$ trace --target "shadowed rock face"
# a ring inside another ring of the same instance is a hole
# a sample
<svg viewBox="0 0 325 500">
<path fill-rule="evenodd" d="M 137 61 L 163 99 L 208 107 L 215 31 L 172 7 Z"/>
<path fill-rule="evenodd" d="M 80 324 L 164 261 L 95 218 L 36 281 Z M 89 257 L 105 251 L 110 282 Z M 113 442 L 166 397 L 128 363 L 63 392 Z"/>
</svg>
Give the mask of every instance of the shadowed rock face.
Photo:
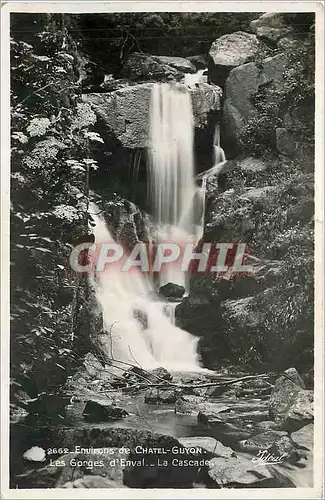
<svg viewBox="0 0 325 500">
<path fill-rule="evenodd" d="M 285 54 L 279 54 L 265 59 L 261 68 L 253 62 L 239 66 L 231 70 L 226 82 L 226 98 L 224 108 L 224 116 L 227 133 L 234 141 L 238 140 L 242 128 L 247 121 L 256 111 L 250 97 L 259 90 L 259 88 L 263 85 L 269 82 L 282 79 L 286 60 Z"/>
<path fill-rule="evenodd" d="M 98 117 L 104 122 L 108 129 L 120 142 L 123 147 L 131 149 L 140 148 L 147 148 L 149 141 L 149 121 L 150 117 L 149 112 L 150 108 L 151 90 L 154 84 L 151 82 L 129 86 L 109 93 L 89 94 L 83 95 L 83 100 L 91 105 Z M 196 127 L 204 127 L 207 121 L 208 115 L 210 111 L 220 110 L 221 89 L 214 85 L 203 83 L 191 90 L 194 118 Z"/>
</svg>

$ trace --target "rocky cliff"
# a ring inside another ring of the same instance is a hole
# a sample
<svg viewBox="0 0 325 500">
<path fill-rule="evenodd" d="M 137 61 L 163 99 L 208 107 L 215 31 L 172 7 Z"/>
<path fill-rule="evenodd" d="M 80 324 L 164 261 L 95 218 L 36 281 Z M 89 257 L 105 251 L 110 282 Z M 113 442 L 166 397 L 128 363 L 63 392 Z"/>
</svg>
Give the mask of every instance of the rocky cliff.
<svg viewBox="0 0 325 500">
<path fill-rule="evenodd" d="M 229 273 L 223 276 L 198 274 L 192 276 L 190 293 L 176 309 L 177 324 L 200 337 L 200 349 L 206 366 L 216 367 L 223 363 L 244 363 L 255 369 L 283 369 L 292 364 L 307 372 L 313 365 L 313 264 L 314 198 L 313 117 L 309 119 L 313 112 L 313 28 L 302 35 L 295 17 L 278 14 L 267 14 L 252 22 L 251 29 L 255 34 L 236 33 L 224 36 L 214 42 L 210 51 L 211 60 L 209 70 L 211 80 L 219 76 L 218 82 L 224 89 L 225 99 L 223 109 L 223 136 L 230 155 L 241 153 L 236 159 L 228 161 L 217 176 L 210 176 L 207 185 L 207 210 L 202 242 L 245 242 L 255 272 L 246 276 Z"/>
</svg>

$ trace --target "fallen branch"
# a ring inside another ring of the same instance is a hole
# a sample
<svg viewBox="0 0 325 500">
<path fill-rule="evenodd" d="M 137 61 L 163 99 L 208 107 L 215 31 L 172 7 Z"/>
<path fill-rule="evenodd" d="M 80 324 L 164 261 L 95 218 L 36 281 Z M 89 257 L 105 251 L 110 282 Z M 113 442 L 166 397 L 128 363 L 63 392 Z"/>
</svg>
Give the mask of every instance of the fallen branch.
<svg viewBox="0 0 325 500">
<path fill-rule="evenodd" d="M 217 387 L 226 387 L 233 384 L 244 381 L 258 379 L 264 379 L 269 378 L 269 374 L 254 375 L 242 377 L 228 381 L 222 382 L 213 382 L 198 384 L 190 384 L 192 385 L 184 384 L 176 384 L 162 379 L 162 383 L 153 383 L 144 377 L 135 373 L 133 374 L 137 376 L 150 383 L 146 385 L 135 384 L 119 388 L 122 390 L 128 390 L 134 388 L 151 388 L 156 387 L 163 388 L 184 389 L 200 388 Z M 116 390 L 115 388 L 112 392 Z"/>
</svg>

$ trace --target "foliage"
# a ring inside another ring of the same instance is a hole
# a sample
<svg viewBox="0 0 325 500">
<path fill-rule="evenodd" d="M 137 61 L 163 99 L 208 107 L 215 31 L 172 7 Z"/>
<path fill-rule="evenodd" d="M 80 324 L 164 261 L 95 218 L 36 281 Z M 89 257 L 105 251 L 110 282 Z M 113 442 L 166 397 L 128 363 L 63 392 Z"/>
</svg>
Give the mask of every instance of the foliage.
<svg viewBox="0 0 325 500">
<path fill-rule="evenodd" d="M 159 55 L 166 55 L 185 56 L 207 53 L 212 42 L 217 38 L 225 34 L 240 30 L 247 31 L 251 20 L 259 17 L 259 13 L 229 13 L 195 12 L 191 13 L 171 12 L 162 12 L 124 13 L 116 13 L 65 15 L 65 22 L 70 31 L 78 42 L 78 47 L 90 61 L 90 69 L 94 81 L 98 77 L 99 83 L 104 74 L 112 73 L 116 74 L 131 52 L 142 52 Z M 16 15 L 14 29 L 19 30 L 22 23 L 30 25 L 29 33 L 26 33 L 24 40 L 28 41 L 33 35 L 33 27 L 26 14 Z"/>
<path fill-rule="evenodd" d="M 100 136 L 89 128 L 96 122 L 96 117 L 88 105 L 81 102 L 78 67 L 78 57 L 75 44 L 65 27 L 64 16 L 54 14 L 37 17 L 37 28 L 33 33 L 33 44 L 20 39 L 19 33 L 11 41 L 11 124 L 12 128 L 11 193 L 11 373 L 16 382 L 12 387 L 21 388 L 33 397 L 60 384 L 78 362 L 86 336 L 77 318 L 82 305 L 78 300 L 81 288 L 88 287 L 82 277 L 68 275 L 68 258 L 75 238 L 87 237 L 88 227 L 88 209 L 89 171 L 97 168 L 96 161 L 89 157 L 89 144 L 91 140 L 100 141 Z"/>
</svg>

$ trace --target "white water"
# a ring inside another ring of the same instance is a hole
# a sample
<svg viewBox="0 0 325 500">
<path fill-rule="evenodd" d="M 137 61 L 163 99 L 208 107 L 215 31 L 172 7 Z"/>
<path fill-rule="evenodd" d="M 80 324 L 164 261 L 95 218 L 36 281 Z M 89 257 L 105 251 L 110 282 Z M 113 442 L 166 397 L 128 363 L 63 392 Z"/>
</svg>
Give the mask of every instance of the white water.
<svg viewBox="0 0 325 500">
<path fill-rule="evenodd" d="M 146 369 L 151 369 L 162 366 L 170 370 L 191 371 L 200 369 L 197 352 L 197 339 L 188 333 L 173 325 L 161 307 L 161 303 L 153 301 L 149 294 L 149 288 L 145 278 L 137 269 L 130 272 L 122 272 L 119 267 L 109 265 L 104 272 L 98 273 L 96 283 L 96 290 L 97 298 L 102 308 L 105 334 L 103 341 L 106 347 L 109 357 L 122 361 L 137 364 Z M 95 222 L 94 232 L 96 244 L 106 243 L 114 241 L 103 219 L 99 215 L 92 215 L 99 212 L 97 206 L 92 206 L 90 211 Z M 146 318 L 147 328 L 135 317 L 135 313 L 140 311 L 144 318 Z"/>
<path fill-rule="evenodd" d="M 191 88 L 195 87 L 195 85 L 202 83 L 207 83 L 207 76 L 203 74 L 207 69 L 207 68 L 199 70 L 194 74 L 190 74 L 190 73 L 185 74 L 184 80 L 184 84 Z"/>
<path fill-rule="evenodd" d="M 194 123 L 191 98 L 188 88 L 184 85 L 158 84 L 153 86 L 150 113 L 150 134 L 151 138 L 149 174 L 149 191 L 154 215 L 158 227 L 153 243 L 166 242 L 182 244 L 196 242 L 203 229 L 206 181 L 210 171 L 204 173 L 201 188 L 197 187 L 195 179 L 193 147 L 194 141 Z M 109 266 L 105 272 L 97 273 L 97 298 L 102 307 L 105 336 L 103 341 L 110 357 L 114 359 L 137 364 L 147 369 L 163 366 L 168 369 L 179 371 L 197 371 L 200 367 L 196 349 L 198 339 L 174 325 L 176 303 L 167 303 L 154 301 L 150 292 L 153 287 L 151 280 L 137 269 L 130 272 L 122 272 L 119 267 Z M 186 274 L 168 264 L 159 275 L 161 285 L 170 282 L 186 285 Z M 112 242 L 113 239 L 103 219 L 99 215 L 93 217 L 96 224 L 94 229 L 96 244 Z M 217 126 L 214 141 L 214 166 L 212 170 L 225 161 L 225 156 L 220 146 L 220 132 Z M 91 214 L 100 213 L 96 206 L 91 206 Z M 133 221 L 136 209 L 134 205 L 131 215 Z"/>
<path fill-rule="evenodd" d="M 152 88 L 150 111 L 149 183 L 149 193 L 154 217 L 158 224 L 158 230 L 155 236 L 156 242 L 169 242 L 176 243 L 182 246 L 186 243 L 195 242 L 197 238 L 198 229 L 195 219 L 197 205 L 199 201 L 194 173 L 194 154 L 193 150 L 194 138 L 194 121 L 192 107 L 191 95 L 186 85 L 170 84 L 157 84 Z M 172 266 L 165 266 L 159 276 L 159 285 L 161 286 L 169 282 L 180 284 L 186 287 L 186 275 Z"/>
</svg>

